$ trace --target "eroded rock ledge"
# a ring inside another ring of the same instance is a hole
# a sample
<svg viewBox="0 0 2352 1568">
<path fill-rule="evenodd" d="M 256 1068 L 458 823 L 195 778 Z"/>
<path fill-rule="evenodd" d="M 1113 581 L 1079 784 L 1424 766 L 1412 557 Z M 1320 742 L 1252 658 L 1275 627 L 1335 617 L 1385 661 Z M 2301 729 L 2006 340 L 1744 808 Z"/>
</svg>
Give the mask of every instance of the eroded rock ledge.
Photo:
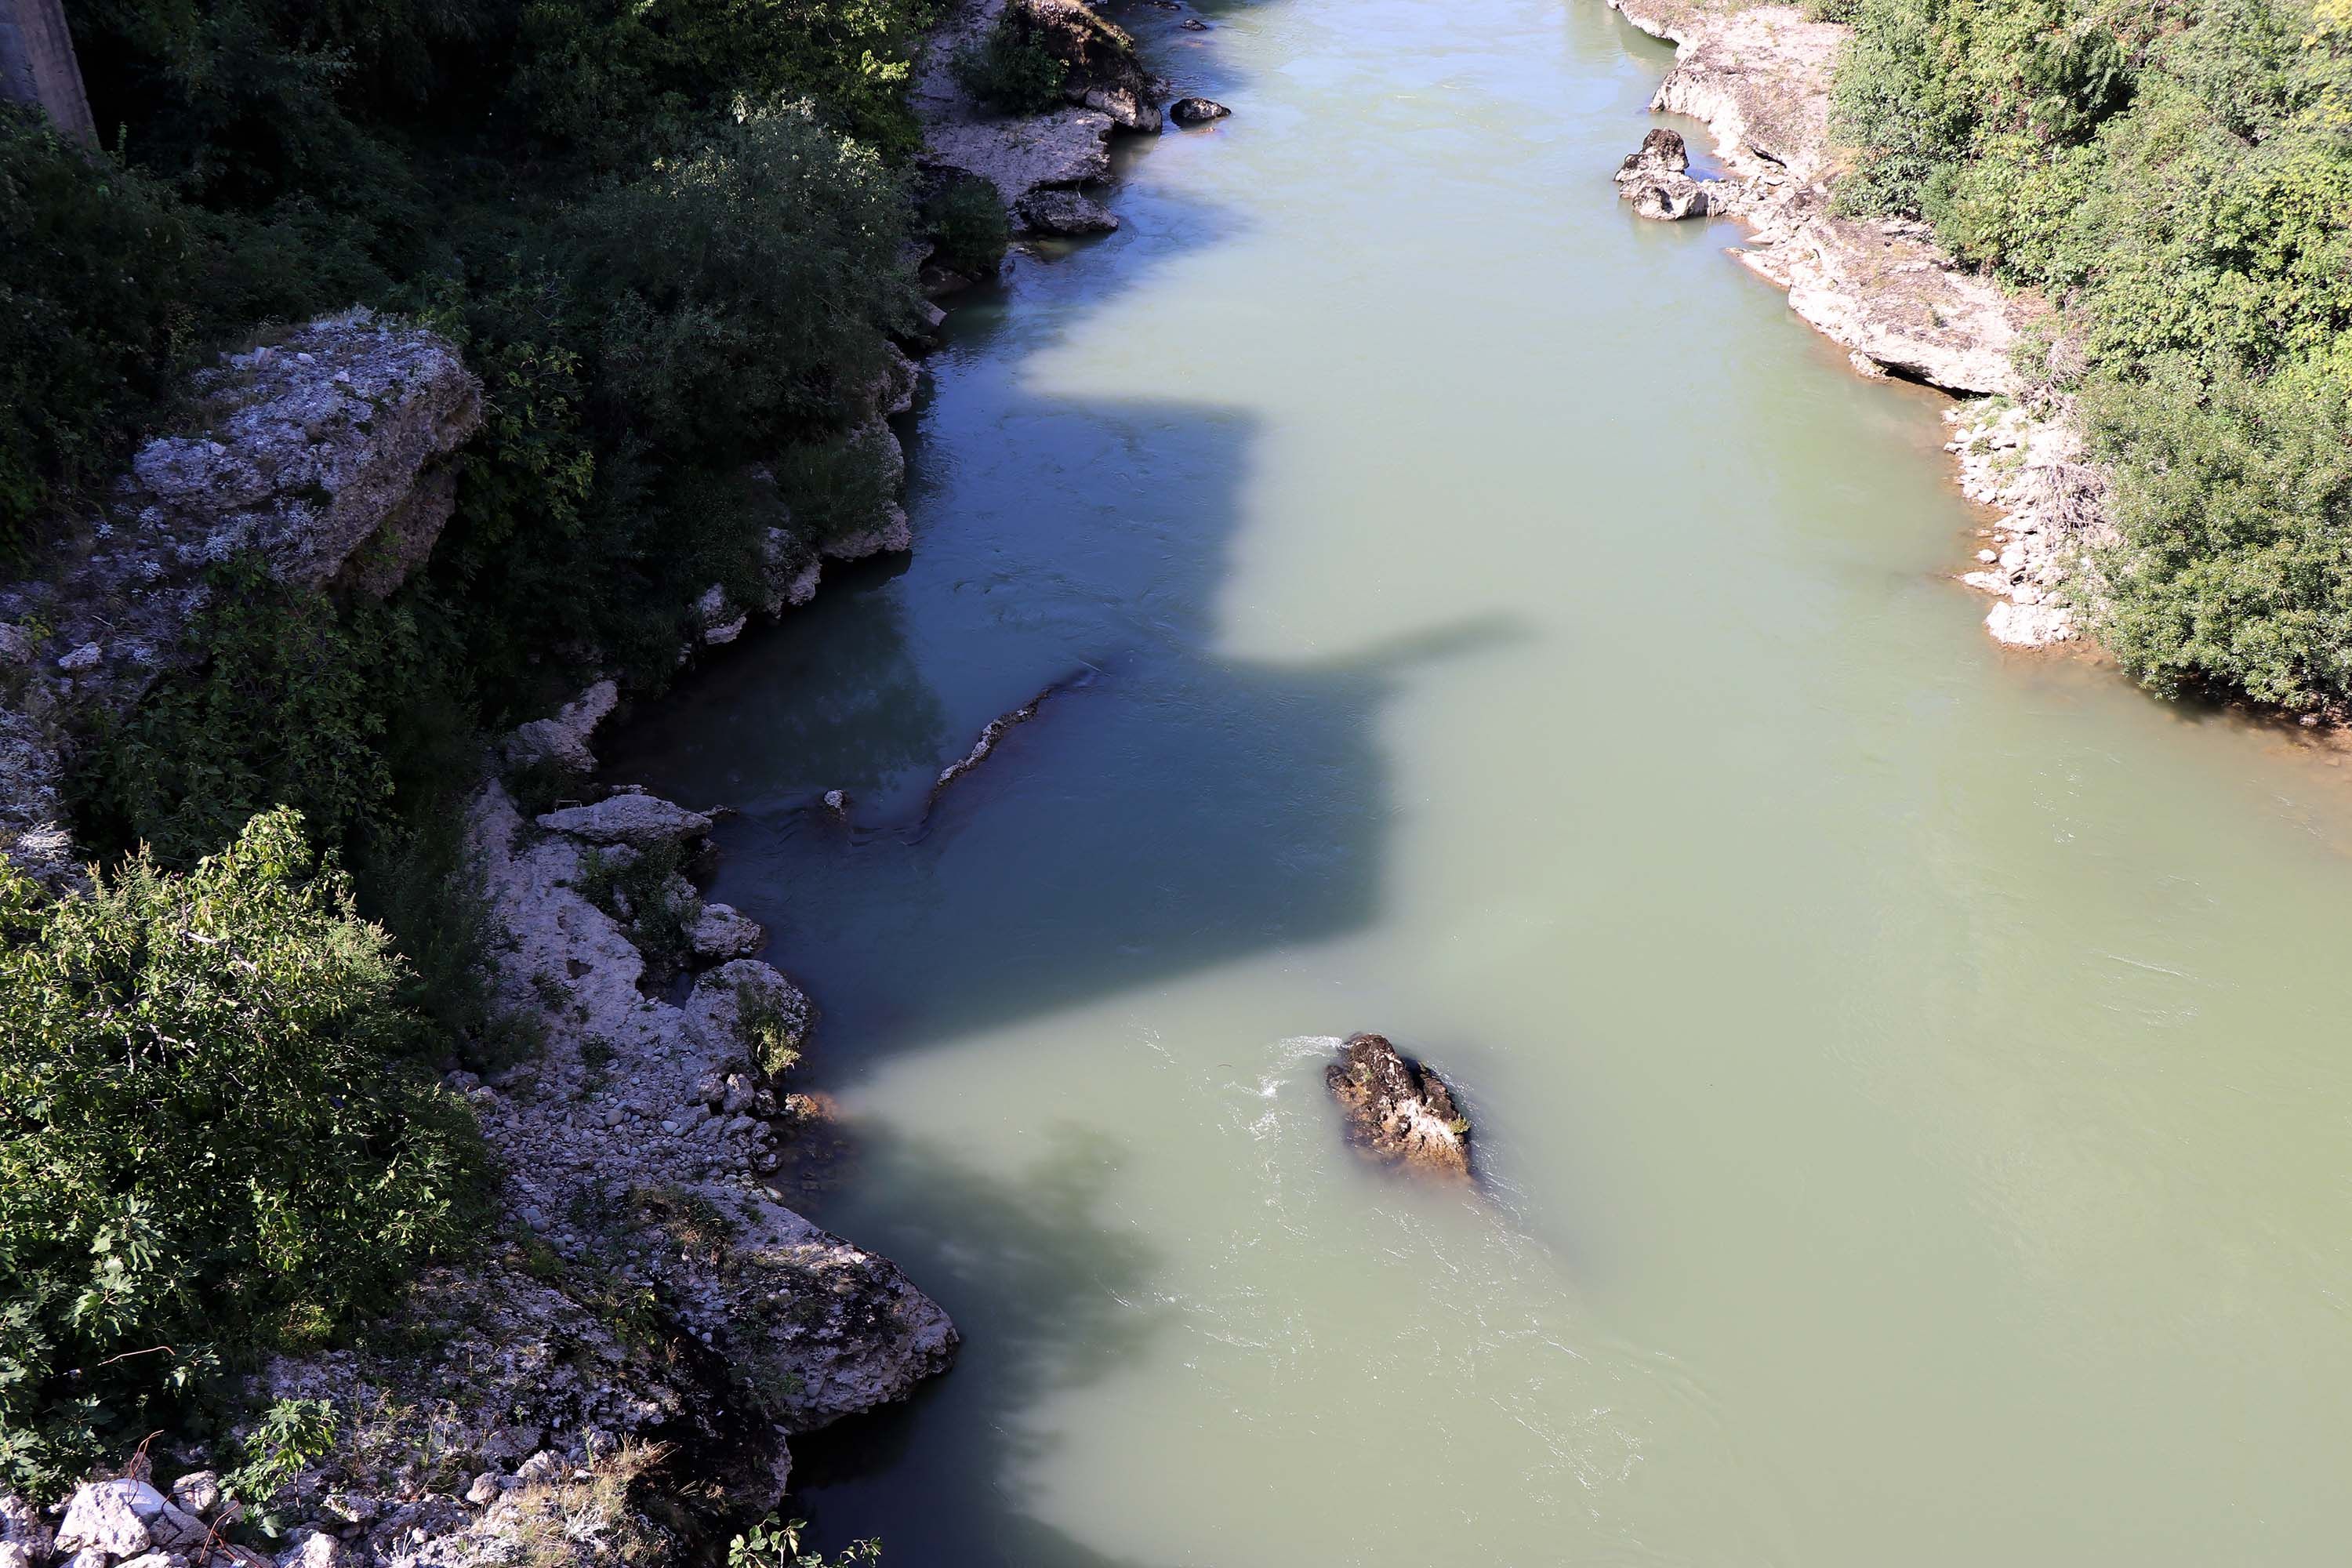
<svg viewBox="0 0 2352 1568">
<path fill-rule="evenodd" d="M 1748 245 L 1735 253 L 1750 269 L 1787 289 L 1792 310 L 1847 350 L 1862 374 L 1895 376 L 1985 400 L 1955 412 L 1964 489 L 1975 500 L 2004 508 L 1994 560 L 1963 580 L 2004 600 L 1986 618 L 1989 633 L 2011 646 L 2043 646 L 2076 637 L 2075 606 L 2096 593 L 2088 567 L 2090 550 L 2107 537 L 2105 477 L 2084 459 L 2066 402 L 2025 384 L 2012 363 L 2018 341 L 2047 314 L 2043 305 L 1958 266 L 1921 223 L 1838 216 L 1830 201 L 1837 172 L 1828 132 L 1832 69 L 1849 30 L 1780 5 L 1733 9 L 1698 0 L 1607 0 L 1640 29 L 1677 45 L 1677 57 L 1651 107 L 1706 122 L 1726 169 L 1724 179 L 1697 182 L 1658 166 L 1628 190 L 1645 216 L 1679 217 L 1711 212 L 1738 218 L 1751 230 Z"/>
<path fill-rule="evenodd" d="M 208 600 L 207 568 L 248 552 L 284 583 L 388 594 L 429 552 L 454 509 L 457 452 L 481 421 L 481 389 L 451 344 L 434 333 L 356 310 L 301 326 L 276 342 L 229 357 L 194 377 L 197 417 L 189 428 L 142 446 L 89 532 L 39 579 L 0 590 L 0 853 L 53 887 L 77 874 L 58 798 L 75 725 L 100 712 L 126 710 L 180 658 L 188 626 Z"/>
<path fill-rule="evenodd" d="M 796 1215 L 767 1182 L 793 1117 L 775 1077 L 806 1044 L 815 1012 L 798 987 L 751 952 L 765 943 L 759 926 L 726 905 L 708 904 L 676 870 L 640 883 L 640 898 L 663 901 L 658 923 L 615 893 L 630 867 L 708 865 L 712 816 L 633 789 L 528 816 L 501 783 L 487 783 L 472 801 L 469 839 L 494 935 L 497 998 L 537 1042 L 526 1058 L 485 1078 L 455 1071 L 448 1081 L 472 1102 L 498 1166 L 502 1256 L 481 1268 L 440 1270 L 415 1290 L 377 1349 L 278 1360 L 262 1378 L 264 1395 L 330 1399 L 345 1416 L 335 1450 L 301 1477 L 291 1507 L 359 1561 L 397 1568 L 509 1563 L 532 1540 L 543 1563 L 673 1562 L 699 1491 L 707 1527 L 774 1506 L 789 1478 L 789 1437 L 901 1397 L 950 1363 L 960 1339 L 949 1317 L 895 1266 Z M 509 740 L 510 756 L 593 762 L 591 737 L 618 696 L 605 681 Z M 651 994 L 655 962 L 638 943 L 654 926 L 689 934 L 680 1000 Z"/>
</svg>

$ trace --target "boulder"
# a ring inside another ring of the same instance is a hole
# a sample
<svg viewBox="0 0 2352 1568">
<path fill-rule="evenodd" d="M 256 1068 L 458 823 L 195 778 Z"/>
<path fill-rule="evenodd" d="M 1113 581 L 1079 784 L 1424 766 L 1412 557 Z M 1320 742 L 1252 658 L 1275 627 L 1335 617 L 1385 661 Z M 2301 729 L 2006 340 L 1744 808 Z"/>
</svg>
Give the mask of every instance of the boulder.
<svg viewBox="0 0 2352 1568">
<path fill-rule="evenodd" d="M 1647 132 L 1640 148 L 1623 160 L 1614 177 L 1622 197 L 1633 203 L 1639 216 L 1667 221 L 1705 215 L 1720 205 L 1711 199 L 1717 183 L 1695 180 L 1688 174 L 1689 160 L 1685 140 L 1675 131 L 1656 127 Z"/>
<path fill-rule="evenodd" d="M 1665 175 L 1685 174 L 1689 164 L 1686 145 L 1679 133 L 1669 129 L 1656 128 L 1647 132 L 1639 149 L 1623 160 L 1614 178 L 1621 184 Z"/>
<path fill-rule="evenodd" d="M 1444 1081 L 1419 1063 L 1401 1055 L 1384 1036 L 1358 1033 L 1344 1043 L 1339 1059 L 1327 1068 L 1326 1084 L 1343 1110 L 1349 1142 L 1379 1163 L 1457 1178 L 1470 1175 L 1469 1125 Z"/>
<path fill-rule="evenodd" d="M 311 588 L 335 582 L 380 596 L 395 587 L 429 551 L 455 506 L 457 453 L 482 419 L 482 390 L 450 343 L 436 335 L 357 310 L 312 321 L 274 343 L 236 355 L 195 378 L 208 427 L 193 435 L 158 437 L 141 449 L 131 464 L 145 526 L 205 536 L 205 548 L 216 555 L 239 547 L 258 549 L 279 580 Z"/>
<path fill-rule="evenodd" d="M 565 808 L 544 814 L 536 819 L 540 827 L 600 846 L 626 846 L 642 851 L 667 844 L 692 841 L 709 835 L 712 818 L 651 795 L 617 793 L 594 805 Z"/>
<path fill-rule="evenodd" d="M 758 951 L 767 938 L 760 924 L 726 903 L 705 903 L 691 933 L 692 949 L 698 958 L 719 961 L 747 957 Z"/>
<path fill-rule="evenodd" d="M 71 1496 L 57 1533 L 56 1549 L 67 1552 L 93 1548 L 118 1558 L 134 1557 L 149 1550 L 153 1542 L 144 1517 L 158 1516 L 166 1503 L 161 1494 L 144 1482 L 125 1479 L 84 1485 Z"/>
<path fill-rule="evenodd" d="M 1022 199 L 1015 210 L 1024 230 L 1034 234 L 1057 237 L 1080 237 L 1109 233 L 1120 226 L 1118 216 L 1094 199 L 1073 188 L 1039 189 Z"/>
<path fill-rule="evenodd" d="M 806 995 L 772 966 L 761 961 L 745 958 L 728 963 L 700 975 L 684 1006 L 688 1029 L 711 1050 L 722 1053 L 758 1048 L 765 1043 L 752 1039 L 755 1024 L 772 1026 L 782 1033 L 782 1045 L 796 1046 L 814 1022 L 814 1010 Z"/>
<path fill-rule="evenodd" d="M 504 744 L 505 756 L 511 765 L 551 764 L 568 773 L 583 775 L 594 772 L 596 762 L 588 743 L 597 727 L 618 703 L 618 689 L 614 680 L 598 680 L 552 717 L 526 722 L 510 732 Z"/>
<path fill-rule="evenodd" d="M 1182 126 L 1206 123 L 1230 115 L 1232 110 L 1216 101 L 1197 96 L 1178 99 L 1169 109 L 1169 117 Z"/>
<path fill-rule="evenodd" d="M 1621 187 L 1621 194 L 1633 204 L 1637 216 L 1659 221 L 1677 221 L 1685 217 L 1703 216 L 1715 209 L 1714 183 L 1696 181 L 1684 174 L 1671 174 L 1636 180 Z"/>
<path fill-rule="evenodd" d="M 217 1472 L 210 1469 L 201 1469 L 185 1474 L 173 1480 L 170 1488 L 171 1498 L 183 1509 L 199 1515 L 210 1513 L 221 1502 L 223 1491 Z"/>
</svg>

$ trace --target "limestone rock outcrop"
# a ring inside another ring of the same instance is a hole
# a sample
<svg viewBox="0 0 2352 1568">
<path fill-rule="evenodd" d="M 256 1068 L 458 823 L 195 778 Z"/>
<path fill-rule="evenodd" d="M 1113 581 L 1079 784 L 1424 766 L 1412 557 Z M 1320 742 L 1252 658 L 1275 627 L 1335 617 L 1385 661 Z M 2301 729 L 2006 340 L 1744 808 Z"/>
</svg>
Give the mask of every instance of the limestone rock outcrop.
<svg viewBox="0 0 2352 1568">
<path fill-rule="evenodd" d="M 2032 301 L 2005 296 L 1994 282 L 1959 268 L 1918 225 L 1894 219 L 1857 220 L 1834 215 L 1830 203 L 1829 91 L 1832 68 L 1848 30 L 1783 5 L 1725 10 L 1671 0 L 1608 0 L 1639 28 L 1678 44 L 1677 59 L 1652 100 L 1653 110 L 1687 116 L 1706 123 L 1731 177 L 1704 183 L 1705 210 L 1738 217 L 1753 231 L 1739 258 L 1753 270 L 1787 289 L 1793 311 L 1879 370 L 1956 392 L 1990 395 L 2017 389 L 2011 354 L 2021 328 L 2038 313 Z M 1664 184 L 1636 182 L 1626 192 L 1645 215 L 1674 216 L 1682 187 Z M 1646 207 L 1637 189 L 1655 189 Z"/>
<path fill-rule="evenodd" d="M 1376 1034 L 1357 1034 L 1344 1042 L 1339 1058 L 1326 1069 L 1326 1085 L 1342 1109 L 1349 1142 L 1378 1163 L 1459 1179 L 1470 1176 L 1470 1128 L 1446 1084 L 1433 1072 L 1399 1053 L 1388 1039 Z"/>
<path fill-rule="evenodd" d="M 279 1358 L 260 1379 L 265 1396 L 321 1398 L 350 1413 L 399 1408 L 414 1417 L 342 1423 L 334 1449 L 299 1481 L 293 1511 L 332 1522 L 335 1497 L 368 1499 L 367 1517 L 339 1529 L 358 1561 L 419 1568 L 516 1561 L 521 1542 L 541 1541 L 562 1564 L 677 1562 L 676 1531 L 632 1500 L 634 1482 L 657 1466 L 655 1491 L 690 1500 L 717 1484 L 729 1517 L 758 1513 L 779 1500 L 790 1468 L 789 1437 L 902 1397 L 951 1363 L 960 1338 L 949 1317 L 892 1263 L 823 1229 L 786 1206 L 774 1186 L 783 1097 L 772 1078 L 804 1046 L 816 1009 L 783 973 L 745 954 L 765 940 L 756 921 L 680 884 L 687 907 L 671 911 L 693 936 L 683 997 L 649 994 L 650 963 L 597 887 L 597 871 L 664 843 L 698 841 L 710 816 L 630 790 L 529 820 L 496 781 L 474 798 L 468 847 L 487 902 L 496 1001 L 541 1041 L 534 1054 L 485 1079 L 459 1070 L 446 1080 L 471 1103 L 495 1164 L 500 1234 L 518 1239 L 502 1261 L 437 1271 L 419 1282 L 376 1347 Z M 610 697 L 593 688 L 525 748 L 585 754 Z M 430 1427 L 436 1451 L 468 1456 L 463 1469 L 419 1462 L 417 1433 Z M 433 1347 L 425 1354 L 383 1350 L 405 1341 Z"/>
<path fill-rule="evenodd" d="M 2001 599 L 1985 617 L 1989 634 L 2006 645 L 2038 648 L 2080 637 L 2082 611 L 2097 601 L 2096 547 L 2112 540 L 2109 475 L 2086 457 L 2065 395 L 2025 381 L 2013 360 L 2016 345 L 2047 318 L 2046 306 L 1958 264 L 1924 224 L 1896 218 L 1854 219 L 1837 214 L 1831 198 L 1839 166 L 1829 138 L 1831 78 L 1849 30 L 1787 5 L 1728 6 L 1698 0 L 1607 0 L 1640 29 L 1677 44 L 1676 62 L 1657 90 L 1651 108 L 1704 121 L 1731 176 L 1707 184 L 1709 208 L 1739 218 L 1752 232 L 1738 258 L 1787 290 L 1791 310 L 1843 347 L 1863 374 L 1898 376 L 1955 393 L 2003 398 L 1949 414 L 1962 430 L 1950 444 L 1969 498 L 2002 509 L 1980 565 L 1962 580 Z M 1664 131 L 1654 131 L 1618 175 L 1622 184 L 1669 178 Z"/>
<path fill-rule="evenodd" d="M 44 563 L 37 577 L 0 591 L 1 644 L 20 648 L 25 676 L 0 710 L 0 854 L 53 885 L 72 879 L 71 844 L 57 813 L 57 794 L 75 732 L 103 713 L 126 710 L 181 655 L 188 626 L 209 600 L 208 569 L 242 553 L 289 584 L 389 593 L 423 560 L 454 508 L 457 454 L 481 420 L 481 388 L 446 339 L 356 310 L 316 321 L 197 374 L 191 425 L 146 443 L 84 537 Z"/>
<path fill-rule="evenodd" d="M 1203 97 L 1190 96 L 1177 99 L 1168 109 L 1169 117 L 1179 124 L 1190 126 L 1203 124 L 1230 116 L 1232 110 L 1222 104 Z"/>
</svg>

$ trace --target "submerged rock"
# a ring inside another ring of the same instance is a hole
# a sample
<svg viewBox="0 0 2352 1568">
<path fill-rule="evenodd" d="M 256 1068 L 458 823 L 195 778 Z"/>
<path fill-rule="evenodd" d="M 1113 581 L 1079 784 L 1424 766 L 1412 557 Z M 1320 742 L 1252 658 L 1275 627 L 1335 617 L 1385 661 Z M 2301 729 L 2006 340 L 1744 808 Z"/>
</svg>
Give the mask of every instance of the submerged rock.
<svg viewBox="0 0 2352 1568">
<path fill-rule="evenodd" d="M 1465 1178 L 1470 1174 L 1469 1125 L 1443 1080 L 1433 1072 L 1399 1053 L 1386 1037 L 1372 1034 L 1357 1034 L 1343 1044 L 1340 1059 L 1327 1068 L 1326 1084 L 1345 1112 L 1349 1141 L 1381 1163 Z"/>
<path fill-rule="evenodd" d="M 1213 100 L 1195 96 L 1179 99 L 1170 108 L 1168 115 L 1179 124 L 1189 125 L 1206 123 L 1230 115 L 1232 111 L 1226 107 Z"/>
</svg>

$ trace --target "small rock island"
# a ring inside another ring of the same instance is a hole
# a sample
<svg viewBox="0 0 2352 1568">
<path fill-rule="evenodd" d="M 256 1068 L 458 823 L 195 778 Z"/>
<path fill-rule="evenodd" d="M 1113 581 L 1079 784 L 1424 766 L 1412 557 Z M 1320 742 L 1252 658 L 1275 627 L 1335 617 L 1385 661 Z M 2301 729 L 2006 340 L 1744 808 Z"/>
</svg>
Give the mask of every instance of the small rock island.
<svg viewBox="0 0 2352 1568">
<path fill-rule="evenodd" d="M 1348 1140 L 1369 1158 L 1383 1165 L 1465 1181 L 1471 1176 L 1469 1124 L 1446 1084 L 1434 1072 L 1402 1055 L 1384 1036 L 1360 1032 L 1343 1042 L 1340 1058 L 1326 1069 L 1326 1084 L 1344 1112 Z"/>
</svg>

